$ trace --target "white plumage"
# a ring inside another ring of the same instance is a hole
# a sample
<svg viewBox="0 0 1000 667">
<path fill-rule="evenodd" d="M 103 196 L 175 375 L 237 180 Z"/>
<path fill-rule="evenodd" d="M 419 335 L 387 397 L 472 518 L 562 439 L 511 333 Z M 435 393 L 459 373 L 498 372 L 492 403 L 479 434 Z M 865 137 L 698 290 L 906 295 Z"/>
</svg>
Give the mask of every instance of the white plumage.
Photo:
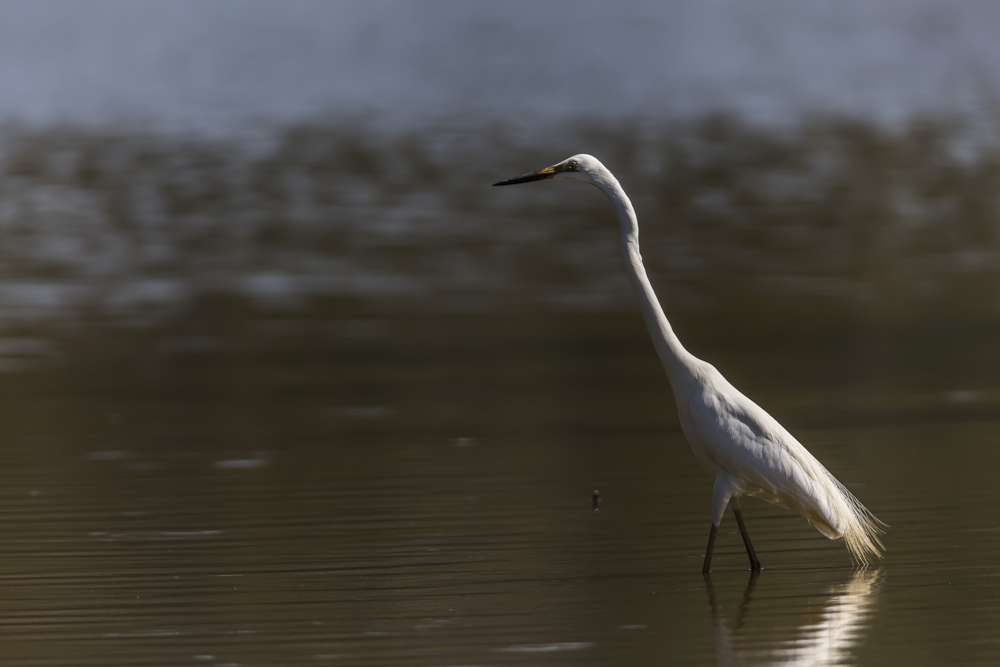
<svg viewBox="0 0 1000 667">
<path fill-rule="evenodd" d="M 862 565 L 881 557 L 882 545 L 879 538 L 883 526 L 813 455 L 765 411 L 731 385 L 712 365 L 693 356 L 682 346 L 664 314 L 646 274 L 639 250 L 637 218 L 631 203 L 615 177 L 599 160 L 583 153 L 544 169 L 494 184 L 505 185 L 550 179 L 583 181 L 600 188 L 615 206 L 620 221 L 622 253 L 651 337 L 674 392 L 682 429 L 700 463 L 714 477 L 712 522 L 703 571 L 709 572 L 716 533 L 727 506 L 731 503 L 754 571 L 761 568 L 745 526 L 738 500 L 741 495 L 755 496 L 799 513 L 829 539 L 843 538 L 854 560 Z"/>
</svg>

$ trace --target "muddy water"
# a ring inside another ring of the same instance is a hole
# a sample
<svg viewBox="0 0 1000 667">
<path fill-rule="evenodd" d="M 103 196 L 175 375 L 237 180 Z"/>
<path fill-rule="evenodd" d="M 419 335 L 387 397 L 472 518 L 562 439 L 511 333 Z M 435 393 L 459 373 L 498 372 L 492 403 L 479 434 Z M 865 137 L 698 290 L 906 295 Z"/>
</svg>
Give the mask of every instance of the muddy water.
<svg viewBox="0 0 1000 667">
<path fill-rule="evenodd" d="M 1000 525 L 995 508 L 1000 396 L 1000 239 L 997 235 L 997 151 L 986 145 L 962 154 L 961 134 L 929 121 L 892 134 L 856 121 L 817 119 L 790 133 L 770 134 L 723 116 L 669 126 L 577 127 L 531 139 L 503 127 L 443 128 L 383 137 L 362 126 L 296 126 L 247 144 L 66 129 L 4 130 L 0 167 L 0 662 L 17 665 L 254 665 L 733 664 L 988 665 L 1000 662 Z M 721 529 L 711 578 L 699 573 L 709 524 L 711 482 L 682 440 L 671 396 L 623 275 L 611 211 L 591 188 L 490 189 L 488 183 L 553 162 L 581 149 L 600 155 L 617 173 L 637 203 L 650 275 L 683 342 L 794 432 L 890 528 L 884 563 L 854 570 L 845 551 L 790 513 L 749 499 L 743 509 L 765 570 L 753 578 L 731 519 Z"/>
<path fill-rule="evenodd" d="M 993 664 L 1000 655 L 1000 525 L 993 510 L 1000 385 L 985 383 L 997 361 L 990 331 L 938 331 L 936 343 L 892 331 L 813 335 L 786 341 L 692 332 L 688 343 L 778 417 L 890 527 L 885 562 L 867 570 L 853 569 L 842 545 L 825 539 L 794 514 L 750 499 L 743 506 L 765 570 L 751 578 L 735 524 L 727 517 L 717 543 L 717 568 L 708 579 L 699 572 L 709 520 L 711 479 L 698 467 L 679 430 L 668 390 L 637 315 L 382 317 L 342 319 L 327 312 L 293 320 L 264 319 L 197 339 L 159 330 L 74 337 L 52 344 L 67 351 L 60 365 L 4 375 L 0 579 L 0 656 L 7 665 L 316 664 L 389 665 L 594 664 Z M 943 363 L 945 347 L 971 363 L 947 374 L 913 369 Z"/>
</svg>

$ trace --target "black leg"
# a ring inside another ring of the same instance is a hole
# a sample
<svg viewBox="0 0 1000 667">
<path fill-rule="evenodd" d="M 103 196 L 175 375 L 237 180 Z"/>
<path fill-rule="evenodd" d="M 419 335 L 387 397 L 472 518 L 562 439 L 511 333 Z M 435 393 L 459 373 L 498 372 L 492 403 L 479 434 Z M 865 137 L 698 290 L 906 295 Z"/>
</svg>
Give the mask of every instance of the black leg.
<svg viewBox="0 0 1000 667">
<path fill-rule="evenodd" d="M 717 526 L 713 524 L 711 527 L 710 534 L 703 567 L 703 573 L 707 573 L 710 572 L 712 555 L 717 531 Z"/>
<path fill-rule="evenodd" d="M 751 566 L 751 570 L 756 572 L 761 570 L 761 566 L 754 549 L 744 522 L 741 511 L 738 505 L 733 505 L 734 513 L 746 547 L 750 560 Z"/>
</svg>

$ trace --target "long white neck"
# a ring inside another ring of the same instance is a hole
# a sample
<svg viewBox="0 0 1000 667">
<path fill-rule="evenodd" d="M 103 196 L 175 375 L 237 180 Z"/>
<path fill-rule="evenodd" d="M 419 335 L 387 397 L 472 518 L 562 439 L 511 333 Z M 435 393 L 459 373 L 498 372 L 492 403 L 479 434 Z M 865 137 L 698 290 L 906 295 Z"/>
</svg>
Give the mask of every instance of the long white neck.
<svg viewBox="0 0 1000 667">
<path fill-rule="evenodd" d="M 593 183 L 605 193 L 615 206 L 621 226 L 621 247 L 627 271 L 637 295 L 647 327 L 657 353 L 666 371 L 668 378 L 675 393 L 682 391 L 690 385 L 690 379 L 699 372 L 699 366 L 704 364 L 685 349 L 675 334 L 658 301 L 643 264 L 639 246 L 639 234 L 637 218 L 630 200 L 615 177 L 605 170 Z"/>
</svg>

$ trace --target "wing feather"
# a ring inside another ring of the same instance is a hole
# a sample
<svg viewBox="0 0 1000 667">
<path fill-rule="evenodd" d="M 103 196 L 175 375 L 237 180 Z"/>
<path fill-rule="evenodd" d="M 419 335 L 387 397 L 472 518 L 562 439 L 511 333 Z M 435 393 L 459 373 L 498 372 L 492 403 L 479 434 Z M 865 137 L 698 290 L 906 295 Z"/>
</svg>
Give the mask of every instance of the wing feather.
<svg viewBox="0 0 1000 667">
<path fill-rule="evenodd" d="M 826 535 L 839 538 L 843 532 L 838 525 L 837 513 L 831 505 L 830 492 L 831 480 L 839 486 L 822 464 L 773 418 L 730 385 L 722 391 L 710 386 L 695 394 L 688 407 L 695 436 L 707 455 L 721 468 L 740 479 L 744 484 L 749 495 L 756 495 L 801 514 L 814 523 Z"/>
<path fill-rule="evenodd" d="M 688 427 L 694 432 L 689 435 L 705 455 L 721 469 L 739 479 L 744 493 L 759 497 L 801 514 L 822 533 L 832 539 L 843 538 L 856 562 L 867 564 L 872 558 L 881 558 L 882 545 L 879 539 L 885 525 L 870 513 L 819 461 L 770 415 L 737 390 L 716 372 L 688 402 Z"/>
</svg>

